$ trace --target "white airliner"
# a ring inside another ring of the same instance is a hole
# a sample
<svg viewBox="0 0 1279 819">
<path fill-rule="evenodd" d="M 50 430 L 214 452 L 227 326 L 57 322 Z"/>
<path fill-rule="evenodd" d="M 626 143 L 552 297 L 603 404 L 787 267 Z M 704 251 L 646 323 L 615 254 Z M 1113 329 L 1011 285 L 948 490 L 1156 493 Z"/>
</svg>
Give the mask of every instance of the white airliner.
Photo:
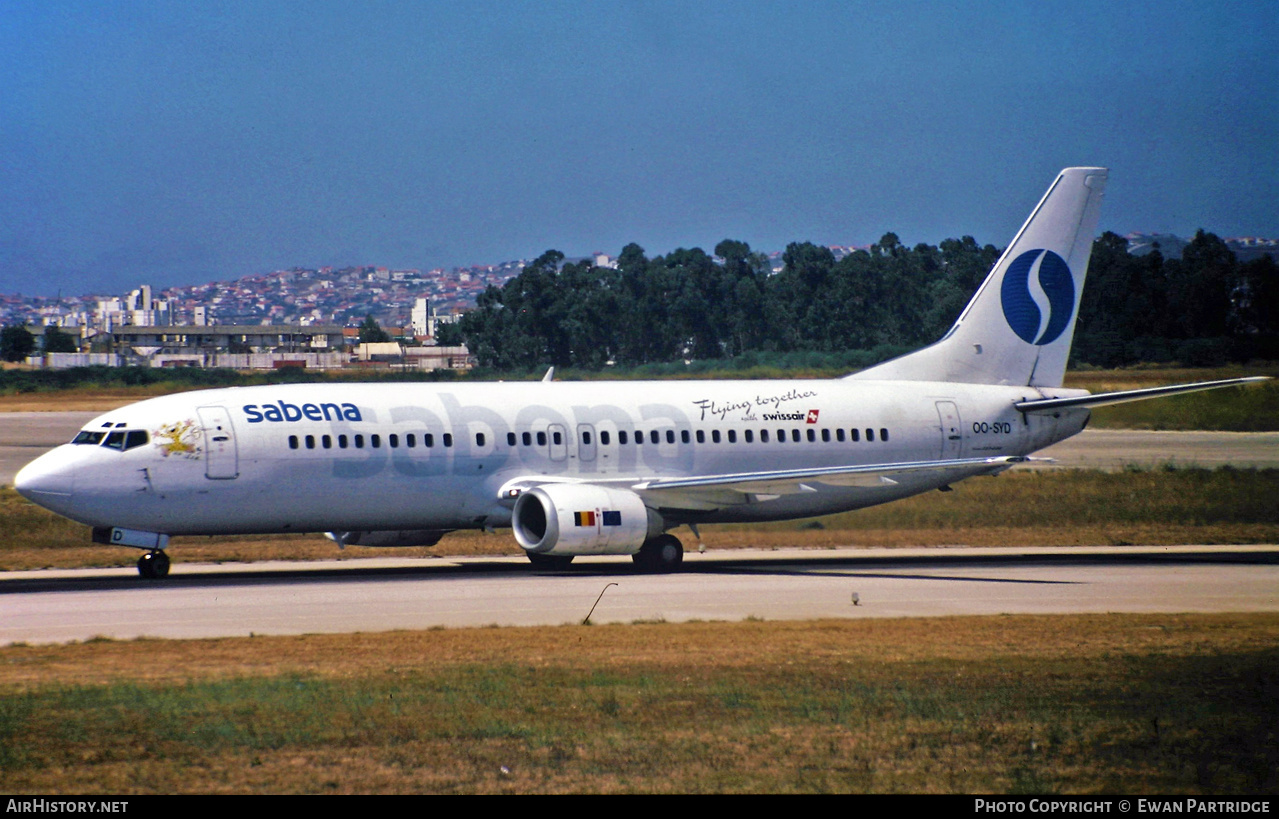
<svg viewBox="0 0 1279 819">
<path fill-rule="evenodd" d="M 643 570 L 666 571 L 681 565 L 684 547 L 668 530 L 684 525 L 788 519 L 852 510 L 938 489 L 970 476 L 997 474 L 1085 428 L 1093 406 L 1265 380 L 1245 378 L 1094 395 L 1061 387 L 1107 174 L 1103 168 L 1070 168 L 1058 176 L 948 334 L 929 347 L 846 377 L 830 380 L 420 384 L 316 384 L 235 388 L 191 392 L 145 400 L 94 419 L 74 439 L 28 464 L 15 478 L 16 491 L 41 506 L 93 527 L 94 541 L 144 549 L 138 568 L 145 577 L 165 577 L 170 535 L 325 532 L 341 546 L 431 545 L 451 530 L 509 528 L 535 565 L 564 566 L 578 555 L 631 555 Z"/>
</svg>

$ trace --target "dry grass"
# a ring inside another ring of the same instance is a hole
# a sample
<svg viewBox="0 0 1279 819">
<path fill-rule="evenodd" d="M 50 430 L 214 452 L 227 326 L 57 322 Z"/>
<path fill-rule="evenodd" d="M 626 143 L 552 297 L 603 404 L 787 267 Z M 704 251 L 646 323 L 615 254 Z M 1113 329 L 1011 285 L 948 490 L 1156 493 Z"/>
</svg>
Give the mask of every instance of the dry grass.
<svg viewBox="0 0 1279 819">
<path fill-rule="evenodd" d="M 146 387 L 125 387 L 112 389 L 100 388 L 85 388 L 68 390 L 0 395 L 0 412 L 45 412 L 88 411 L 107 412 L 135 402 L 160 395 L 181 391 L 171 385 L 153 385 Z"/>
<path fill-rule="evenodd" d="M 1275 793 L 1278 762 L 1279 617 L 1272 615 L 1109 615 L 1099 616 L 662 624 L 461 630 L 180 641 L 97 641 L 67 646 L 12 646 L 0 649 L 0 790 L 12 793 L 367 793 L 450 792 L 515 793 L 672 792 Z"/>
</svg>

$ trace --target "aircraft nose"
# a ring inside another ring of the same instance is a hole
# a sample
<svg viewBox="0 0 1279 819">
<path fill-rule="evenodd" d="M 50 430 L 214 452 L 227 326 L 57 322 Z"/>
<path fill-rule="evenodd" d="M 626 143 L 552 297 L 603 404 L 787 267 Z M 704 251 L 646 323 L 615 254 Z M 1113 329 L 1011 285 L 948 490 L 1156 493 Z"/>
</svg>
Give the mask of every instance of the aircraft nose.
<svg viewBox="0 0 1279 819">
<path fill-rule="evenodd" d="M 29 500 L 43 505 L 50 501 L 64 501 L 72 497 L 74 486 L 74 467 L 69 464 L 58 449 L 41 456 L 24 467 L 15 476 L 14 487 L 17 492 Z"/>
</svg>

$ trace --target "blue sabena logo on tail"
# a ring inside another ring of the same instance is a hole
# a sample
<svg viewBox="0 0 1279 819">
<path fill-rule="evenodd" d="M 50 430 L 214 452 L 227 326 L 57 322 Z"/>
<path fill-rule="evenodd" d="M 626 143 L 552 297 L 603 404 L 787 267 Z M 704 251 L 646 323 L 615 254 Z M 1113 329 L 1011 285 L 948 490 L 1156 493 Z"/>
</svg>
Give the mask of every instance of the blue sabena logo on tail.
<svg viewBox="0 0 1279 819">
<path fill-rule="evenodd" d="M 1022 253 L 1009 266 L 1003 278 L 1001 290 L 1002 307 L 1007 322 L 1016 335 L 1024 341 L 1039 346 L 1046 345 L 1056 340 L 1069 324 L 1075 304 L 1075 289 L 1072 275 L 1066 262 L 1052 250 L 1037 249 Z M 1037 282 L 1048 301 L 1049 317 L 1044 323 L 1041 310 L 1030 292 L 1030 275 L 1037 270 Z"/>
</svg>

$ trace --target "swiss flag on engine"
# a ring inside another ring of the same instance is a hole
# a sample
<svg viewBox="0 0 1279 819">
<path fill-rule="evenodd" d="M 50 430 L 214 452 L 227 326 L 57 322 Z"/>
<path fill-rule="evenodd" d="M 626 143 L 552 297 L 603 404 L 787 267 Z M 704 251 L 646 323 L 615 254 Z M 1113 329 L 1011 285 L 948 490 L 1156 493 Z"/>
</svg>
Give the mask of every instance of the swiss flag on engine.
<svg viewBox="0 0 1279 819">
<path fill-rule="evenodd" d="M 807 411 L 806 424 L 816 424 L 818 421 L 819 410 L 814 409 Z"/>
</svg>

